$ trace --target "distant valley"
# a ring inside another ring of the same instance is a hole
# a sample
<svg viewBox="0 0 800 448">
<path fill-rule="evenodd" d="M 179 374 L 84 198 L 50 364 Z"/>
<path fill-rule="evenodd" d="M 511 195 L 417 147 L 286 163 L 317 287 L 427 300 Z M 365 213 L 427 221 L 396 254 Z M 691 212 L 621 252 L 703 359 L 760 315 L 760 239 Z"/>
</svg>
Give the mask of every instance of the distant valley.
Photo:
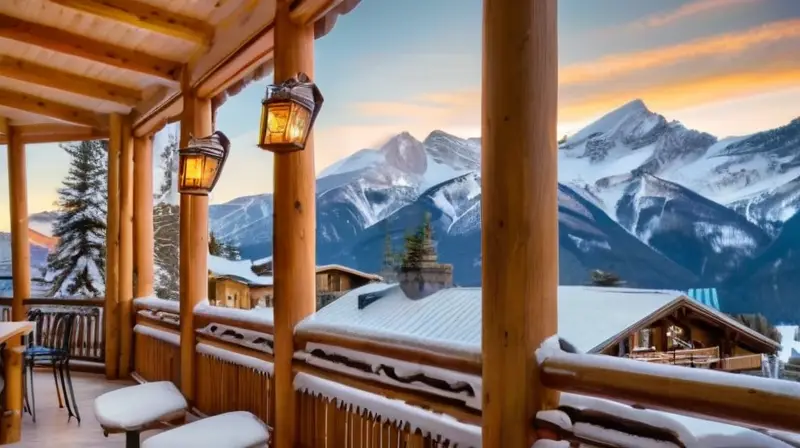
<svg viewBox="0 0 800 448">
<path fill-rule="evenodd" d="M 559 210 L 560 280 L 562 284 L 587 284 L 591 269 L 615 271 L 631 286 L 661 288 L 718 287 L 725 312 L 762 312 L 775 322 L 800 322 L 800 298 L 795 297 L 800 287 L 800 146 L 800 118 L 775 129 L 751 135 L 723 139 L 691 129 L 649 110 L 642 101 L 635 100 L 609 113 L 559 143 Z M 480 139 L 464 139 L 435 130 L 421 142 L 406 132 L 396 135 L 380 148 L 362 150 L 325 169 L 317 179 L 318 263 L 341 263 L 372 272 L 380 270 L 387 233 L 396 250 L 401 250 L 404 236 L 430 213 L 441 261 L 454 264 L 455 281 L 462 286 L 480 284 Z M 218 236 L 239 243 L 244 257 L 258 258 L 272 254 L 272 196 L 264 193 L 210 206 L 211 227 Z"/>
</svg>

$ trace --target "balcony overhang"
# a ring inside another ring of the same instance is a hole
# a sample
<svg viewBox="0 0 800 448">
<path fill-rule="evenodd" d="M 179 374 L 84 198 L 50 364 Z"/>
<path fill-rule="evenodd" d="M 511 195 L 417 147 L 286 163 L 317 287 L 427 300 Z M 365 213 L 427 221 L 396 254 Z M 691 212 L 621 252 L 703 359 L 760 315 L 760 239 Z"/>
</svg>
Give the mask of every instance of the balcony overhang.
<svg viewBox="0 0 800 448">
<path fill-rule="evenodd" d="M 249 81 L 266 75 L 271 69 L 273 42 L 272 28 L 277 0 L 242 0 L 183 2 L 159 0 L 33 0 L 28 2 L 1 2 L 0 7 L 0 117 L 6 118 L 0 132 L 0 144 L 7 143 L 7 127 L 14 128 L 24 143 L 41 143 L 103 138 L 108 136 L 109 114 L 116 113 L 133 116 L 135 136 L 152 134 L 182 113 L 181 78 L 186 71 L 188 81 L 199 97 L 212 99 L 218 106 L 228 96 L 237 92 Z M 302 24 L 314 23 L 318 38 L 328 32 L 339 14 L 349 12 L 360 0 L 299 0 L 293 5 L 292 20 Z"/>
</svg>

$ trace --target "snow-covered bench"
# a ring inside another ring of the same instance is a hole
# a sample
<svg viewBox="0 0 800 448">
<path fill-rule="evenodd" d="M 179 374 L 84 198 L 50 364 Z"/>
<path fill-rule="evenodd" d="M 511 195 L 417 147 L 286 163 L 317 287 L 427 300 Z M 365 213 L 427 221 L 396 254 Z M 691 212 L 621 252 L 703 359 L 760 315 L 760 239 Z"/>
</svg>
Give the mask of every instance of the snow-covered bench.
<svg viewBox="0 0 800 448">
<path fill-rule="evenodd" d="M 126 433 L 126 447 L 139 447 L 140 432 L 159 427 L 162 422 L 169 422 L 184 421 L 188 403 L 175 385 L 169 381 L 148 383 L 127 387 L 106 393 L 96 398 L 94 402 L 94 409 L 95 415 L 106 435 L 114 433 Z"/>
<path fill-rule="evenodd" d="M 267 445 L 269 440 L 268 426 L 252 414 L 244 411 L 238 411 L 218 415 L 202 419 L 161 433 L 147 439 L 142 444 L 142 448 L 168 448 L 181 447 L 204 448 L 246 448 L 263 447 Z"/>
</svg>

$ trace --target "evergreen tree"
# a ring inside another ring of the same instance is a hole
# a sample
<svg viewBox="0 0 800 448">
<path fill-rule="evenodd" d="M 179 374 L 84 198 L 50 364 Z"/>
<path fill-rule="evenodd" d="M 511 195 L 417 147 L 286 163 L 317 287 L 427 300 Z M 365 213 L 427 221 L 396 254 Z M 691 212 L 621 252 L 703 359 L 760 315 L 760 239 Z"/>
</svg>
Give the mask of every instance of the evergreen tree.
<svg viewBox="0 0 800 448">
<path fill-rule="evenodd" d="M 766 317 L 760 314 L 737 314 L 732 317 L 751 329 L 779 343 L 781 342 L 781 334 L 775 327 L 770 324 Z"/>
<path fill-rule="evenodd" d="M 46 279 L 51 282 L 50 295 L 56 297 L 76 296 L 89 297 L 96 297 L 104 294 L 105 278 L 107 195 L 107 141 L 87 141 L 60 145 L 71 156 L 70 169 L 63 183 L 63 187 L 58 190 L 59 198 L 57 204 L 59 208 L 58 215 L 54 228 L 54 235 L 59 240 L 54 252 L 48 255 Z"/>
<path fill-rule="evenodd" d="M 424 255 L 425 229 L 425 225 L 418 227 L 417 231 L 406 236 L 405 241 L 405 252 L 402 265 L 404 269 L 415 269 L 419 268 Z"/>
<path fill-rule="evenodd" d="M 159 202 L 155 205 L 154 210 L 155 269 L 154 288 L 156 295 L 160 298 L 170 300 L 178 300 L 180 275 L 179 262 L 179 208 L 177 204 L 176 187 L 178 164 L 178 140 L 176 132 L 171 132 L 167 138 L 167 143 L 160 154 L 162 175 L 162 181 L 158 191 Z"/>
<path fill-rule="evenodd" d="M 174 184 L 177 180 L 178 162 L 178 136 L 174 133 L 169 133 L 167 144 L 162 152 L 160 156 L 161 160 L 160 166 L 163 173 L 163 179 L 159 191 L 159 195 L 162 199 L 170 195 L 173 191 Z"/>
<path fill-rule="evenodd" d="M 240 260 L 241 258 L 240 252 L 238 246 L 233 243 L 222 240 L 216 236 L 213 232 L 209 232 L 209 253 L 212 255 L 217 256 L 231 260 Z"/>
</svg>

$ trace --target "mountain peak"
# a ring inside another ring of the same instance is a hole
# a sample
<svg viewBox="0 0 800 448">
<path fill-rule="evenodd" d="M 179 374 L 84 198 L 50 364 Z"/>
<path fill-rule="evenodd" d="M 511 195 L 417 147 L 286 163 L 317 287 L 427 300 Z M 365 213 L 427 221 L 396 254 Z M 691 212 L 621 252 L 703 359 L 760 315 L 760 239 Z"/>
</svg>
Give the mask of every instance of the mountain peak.
<svg viewBox="0 0 800 448">
<path fill-rule="evenodd" d="M 634 99 L 604 115 L 577 133 L 567 139 L 567 144 L 576 144 L 598 135 L 628 134 L 632 136 L 640 136 L 649 132 L 656 126 L 665 124 L 666 120 L 661 116 L 650 111 L 641 99 Z"/>
<path fill-rule="evenodd" d="M 650 111 L 642 99 L 636 99 L 632 100 L 625 104 L 617 108 L 616 111 L 639 112 L 650 112 Z"/>
<path fill-rule="evenodd" d="M 380 148 L 380 152 L 384 154 L 387 162 L 392 166 L 406 172 L 421 174 L 425 172 L 427 168 L 426 152 L 423 144 L 408 132 L 405 131 L 393 137 Z"/>
</svg>

